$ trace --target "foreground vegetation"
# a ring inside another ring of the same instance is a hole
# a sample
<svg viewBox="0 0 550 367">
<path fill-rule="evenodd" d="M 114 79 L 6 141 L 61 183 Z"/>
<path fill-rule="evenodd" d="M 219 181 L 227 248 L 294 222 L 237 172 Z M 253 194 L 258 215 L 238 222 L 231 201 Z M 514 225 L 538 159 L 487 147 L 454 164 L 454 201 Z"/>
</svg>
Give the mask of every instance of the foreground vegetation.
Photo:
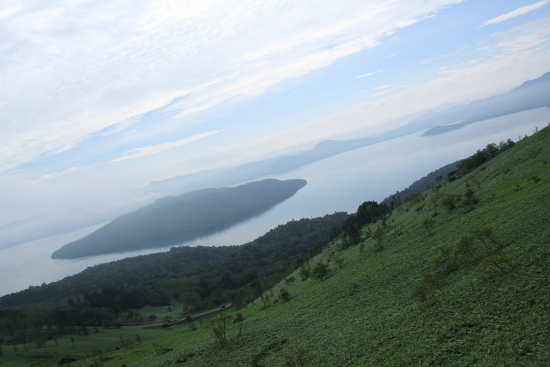
<svg viewBox="0 0 550 367">
<path fill-rule="evenodd" d="M 101 346 L 103 361 L 92 357 L 93 339 L 87 342 L 88 359 L 81 351 L 71 366 L 282 366 L 380 366 L 441 365 L 546 366 L 550 364 L 550 212 L 550 127 L 514 144 L 489 145 L 466 161 L 447 179 L 442 179 L 427 192 L 412 194 L 395 203 L 391 214 L 373 202 L 365 203 L 332 234 L 332 241 L 317 247 L 314 253 L 276 285 L 267 290 L 261 282 L 252 282 L 248 287 L 256 298 L 243 309 L 231 309 L 205 320 L 139 331 L 151 336 L 126 348 L 115 343 L 116 335 L 135 334 L 135 330 L 99 330 L 106 335 L 113 335 L 111 342 Z M 27 365 L 32 360 L 30 352 L 11 353 L 10 346 L 4 346 L 3 364 L 12 366 Z M 39 356 L 53 364 L 61 360 L 49 351 Z"/>
</svg>

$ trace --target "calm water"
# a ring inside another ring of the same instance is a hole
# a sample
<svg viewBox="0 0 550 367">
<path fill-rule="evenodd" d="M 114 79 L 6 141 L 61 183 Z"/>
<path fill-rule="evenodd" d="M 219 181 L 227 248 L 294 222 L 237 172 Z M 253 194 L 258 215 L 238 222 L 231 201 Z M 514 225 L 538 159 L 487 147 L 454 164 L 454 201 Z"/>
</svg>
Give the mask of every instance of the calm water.
<svg viewBox="0 0 550 367">
<path fill-rule="evenodd" d="M 210 246 L 236 245 L 249 242 L 273 228 L 290 220 L 320 216 L 337 211 L 354 212 L 363 201 L 370 200 L 379 201 L 444 165 L 470 155 L 490 142 L 498 142 L 510 138 L 516 141 L 519 135 L 531 135 L 535 127 L 544 128 L 550 120 L 550 108 L 540 108 L 473 124 L 449 133 L 428 137 L 421 137 L 419 133 L 341 154 L 280 176 L 271 176 L 280 179 L 303 178 L 309 183 L 295 195 L 262 215 L 217 234 L 186 243 L 191 246 L 203 245 Z M 51 260 L 51 253 L 67 243 L 83 237 L 101 226 L 97 225 L 75 231 L 38 240 L 0 251 L 0 296 L 23 289 L 31 285 L 36 286 L 44 282 L 48 283 L 79 272 L 90 266 L 127 257 L 163 251 L 168 248 L 98 256 L 76 260 Z"/>
</svg>

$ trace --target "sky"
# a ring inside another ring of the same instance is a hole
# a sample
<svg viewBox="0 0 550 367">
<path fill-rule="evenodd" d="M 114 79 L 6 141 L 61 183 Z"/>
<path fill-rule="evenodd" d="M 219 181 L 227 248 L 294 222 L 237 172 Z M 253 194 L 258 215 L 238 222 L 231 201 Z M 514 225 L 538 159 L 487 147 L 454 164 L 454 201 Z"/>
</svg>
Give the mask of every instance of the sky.
<svg viewBox="0 0 550 367">
<path fill-rule="evenodd" d="M 417 114 L 502 94 L 550 70 L 550 1 L 439 0 L 253 1 L 176 1 L 160 0 L 52 1 L 3 0 L 0 4 L 0 208 L 0 224 L 77 207 L 117 202 L 132 190 L 169 177 L 235 165 L 312 147 L 319 141 L 377 135 L 410 121 Z"/>
</svg>

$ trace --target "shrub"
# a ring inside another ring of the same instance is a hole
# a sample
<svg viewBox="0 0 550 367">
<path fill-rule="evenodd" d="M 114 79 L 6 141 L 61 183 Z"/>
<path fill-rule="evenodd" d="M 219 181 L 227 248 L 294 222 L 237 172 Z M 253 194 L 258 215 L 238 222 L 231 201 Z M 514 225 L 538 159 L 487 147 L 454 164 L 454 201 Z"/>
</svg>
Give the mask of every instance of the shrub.
<svg viewBox="0 0 550 367">
<path fill-rule="evenodd" d="M 168 348 L 156 343 L 153 343 L 153 345 L 155 352 L 157 355 L 158 356 L 165 354 L 172 351 L 174 349 L 172 348 Z"/>
<path fill-rule="evenodd" d="M 229 315 L 223 315 L 213 319 L 209 320 L 206 328 L 211 330 L 216 340 L 223 346 L 225 346 L 227 342 L 227 330 L 229 323 L 233 316 L 228 314 Z"/>
<path fill-rule="evenodd" d="M 461 194 L 446 194 L 442 197 L 441 201 L 441 205 L 445 206 L 448 210 L 452 210 L 455 209 L 461 198 Z"/>
<path fill-rule="evenodd" d="M 284 288 L 282 288 L 279 293 L 279 298 L 284 301 L 286 302 L 290 300 L 290 293 Z"/>
<path fill-rule="evenodd" d="M 294 346 L 290 351 L 285 357 L 285 366 L 289 367 L 296 366 L 303 367 L 308 365 L 312 361 L 317 357 L 313 354 L 311 354 L 310 350 L 304 347 L 300 346 Z"/>
<path fill-rule="evenodd" d="M 415 299 L 420 302 L 426 301 L 427 297 L 431 290 L 442 287 L 445 283 L 442 275 L 438 273 L 436 274 L 432 274 L 426 273 L 428 274 L 423 274 L 423 278 L 421 283 L 413 290 L 412 294 Z"/>
<path fill-rule="evenodd" d="M 341 257 L 336 254 L 334 256 L 334 261 L 337 266 L 341 269 L 343 266 L 344 258 Z"/>
<path fill-rule="evenodd" d="M 300 269 L 299 274 L 301 278 L 302 281 L 304 281 L 308 279 L 310 275 L 310 271 L 306 268 L 302 266 Z"/>
<path fill-rule="evenodd" d="M 424 218 L 422 222 L 422 229 L 423 227 L 425 231 L 427 236 L 432 236 L 434 232 L 434 227 L 436 222 L 434 219 L 427 217 L 429 218 Z"/>
<path fill-rule="evenodd" d="M 312 269 L 311 274 L 312 278 L 318 279 L 322 281 L 327 277 L 331 270 L 328 264 L 321 262 L 323 261 L 319 261 L 316 266 Z"/>
<path fill-rule="evenodd" d="M 59 360 L 57 364 L 60 366 L 74 362 L 78 361 L 78 358 L 68 355 Z"/>
</svg>

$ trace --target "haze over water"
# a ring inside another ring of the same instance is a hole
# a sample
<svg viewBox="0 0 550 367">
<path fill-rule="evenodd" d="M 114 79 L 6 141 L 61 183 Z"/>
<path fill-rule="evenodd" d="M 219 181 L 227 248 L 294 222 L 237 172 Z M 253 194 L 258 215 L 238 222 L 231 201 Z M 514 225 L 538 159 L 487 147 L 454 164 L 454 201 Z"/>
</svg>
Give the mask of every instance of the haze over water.
<svg viewBox="0 0 550 367">
<path fill-rule="evenodd" d="M 270 176 L 281 180 L 295 178 L 306 179 L 309 183 L 291 198 L 259 216 L 222 232 L 186 243 L 190 246 L 214 246 L 237 245 L 251 241 L 273 228 L 290 220 L 320 216 L 338 211 L 354 212 L 363 201 L 372 200 L 380 201 L 398 190 L 402 190 L 416 180 L 444 165 L 469 156 L 489 143 L 509 139 L 517 141 L 519 135 L 531 135 L 536 126 L 543 128 L 550 120 L 550 108 L 539 108 L 476 123 L 446 134 L 424 137 L 419 133 L 354 150 L 317 162 L 280 176 Z M 51 260 L 50 254 L 65 244 L 80 238 L 94 231 L 106 223 L 30 242 L 0 251 L 0 296 L 33 286 L 52 282 L 77 273 L 91 266 L 128 257 L 164 251 L 168 248 L 105 255 L 75 260 Z"/>
</svg>

